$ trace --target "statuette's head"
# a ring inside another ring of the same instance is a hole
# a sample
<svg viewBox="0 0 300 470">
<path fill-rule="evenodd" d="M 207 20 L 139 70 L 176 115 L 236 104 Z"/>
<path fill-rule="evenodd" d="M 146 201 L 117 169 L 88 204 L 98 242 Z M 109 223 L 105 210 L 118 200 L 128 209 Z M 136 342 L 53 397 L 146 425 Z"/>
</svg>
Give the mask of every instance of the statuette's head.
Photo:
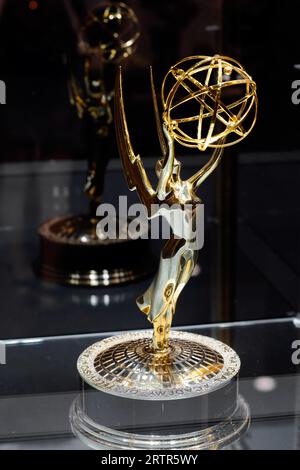
<svg viewBox="0 0 300 470">
<path fill-rule="evenodd" d="M 255 124 L 257 112 L 257 101 L 256 84 L 245 70 L 236 60 L 226 57 L 216 55 L 212 57 L 206 56 L 195 56 L 186 58 L 180 61 L 169 70 L 164 79 L 162 87 L 163 120 L 170 133 L 177 142 L 184 146 L 204 150 L 208 147 L 224 147 L 232 145 L 244 139 L 250 132 Z"/>
<path fill-rule="evenodd" d="M 101 54 L 103 60 L 107 62 L 118 62 L 132 54 L 134 50 L 135 44 L 140 35 L 140 31 L 139 22 L 133 10 L 128 6 L 122 2 L 102 1 L 91 12 L 86 19 L 82 31 L 82 40 L 80 47 L 83 53 L 92 54 Z"/>
</svg>

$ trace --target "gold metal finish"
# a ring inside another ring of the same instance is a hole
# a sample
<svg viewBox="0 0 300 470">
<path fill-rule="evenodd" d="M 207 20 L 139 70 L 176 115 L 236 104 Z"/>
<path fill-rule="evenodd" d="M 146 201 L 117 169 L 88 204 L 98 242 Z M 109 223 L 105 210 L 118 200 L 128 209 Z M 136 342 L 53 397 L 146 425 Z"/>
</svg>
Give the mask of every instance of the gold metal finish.
<svg viewBox="0 0 300 470">
<path fill-rule="evenodd" d="M 82 31 L 82 39 L 79 45 L 80 49 L 83 54 L 94 54 L 101 55 L 101 60 L 105 62 L 117 62 L 131 55 L 134 51 L 135 46 L 140 34 L 140 30 L 138 18 L 132 8 L 122 2 L 107 1 L 105 0 L 96 5 L 86 19 Z"/>
<path fill-rule="evenodd" d="M 228 57 L 217 55 L 213 57 L 201 56 L 194 56 L 183 59 L 171 68 L 165 77 L 162 86 L 163 120 L 171 131 L 173 138 L 180 144 L 187 147 L 198 148 L 202 151 L 208 147 L 221 148 L 233 145 L 244 139 L 251 131 L 256 121 L 257 113 L 257 103 L 256 84 L 244 69 L 239 62 Z M 181 116 L 187 110 L 195 109 L 195 115 Z M 190 104 L 190 109 L 186 106 Z"/>
<path fill-rule="evenodd" d="M 76 106 L 77 112 L 80 119 L 84 117 L 85 113 L 88 113 L 93 119 L 99 123 L 98 135 L 103 136 L 107 136 L 107 127 L 113 122 L 110 102 L 112 98 L 112 91 L 108 92 L 106 91 L 103 79 L 99 76 L 96 80 L 92 73 L 94 59 L 93 56 L 87 56 L 84 61 L 83 74 L 83 87 L 80 87 L 75 77 L 72 75 L 69 83 L 69 89 L 70 101 L 72 105 Z"/>
<path fill-rule="evenodd" d="M 115 121 L 118 146 L 129 188 L 136 190 L 150 217 L 161 215 L 167 219 L 173 232 L 162 250 L 158 272 L 146 292 L 137 299 L 137 305 L 153 325 L 153 333 L 148 331 L 127 333 L 105 339 L 87 348 L 79 357 L 77 367 L 84 381 L 101 391 L 122 397 L 144 400 L 168 400 L 189 398 L 208 394 L 226 386 L 237 385 L 235 380 L 240 368 L 240 361 L 236 353 L 228 346 L 215 339 L 184 332 L 171 331 L 171 325 L 179 295 L 191 276 L 196 263 L 197 251 L 195 228 L 197 224 L 197 210 L 202 201 L 196 194 L 199 187 L 218 165 L 225 147 L 242 139 L 251 131 L 256 118 L 257 106 L 256 85 L 238 62 L 228 58 L 217 56 L 212 57 L 194 56 L 183 60 L 170 69 L 163 82 L 162 91 L 163 117 L 161 126 L 153 78 L 151 70 L 151 84 L 155 115 L 162 156 L 156 165 L 157 185 L 152 186 L 139 155 L 134 152 L 127 124 L 124 104 L 121 67 L 117 76 L 115 94 Z M 201 151 L 213 146 L 213 153 L 207 163 L 188 179 L 181 179 L 181 163 L 175 156 L 175 142 Z M 244 424 L 249 420 L 245 413 Z M 184 228 L 180 233 L 179 226 Z"/>
<path fill-rule="evenodd" d="M 41 250 L 37 271 L 44 279 L 66 284 L 88 286 L 104 286 L 127 283 L 144 278 L 153 272 L 154 264 L 147 239 L 143 241 L 144 251 L 138 241 L 134 250 L 133 241 L 115 240 L 107 241 L 97 236 L 96 227 L 100 219 L 96 215 L 96 210 L 102 199 L 107 164 L 114 151 L 114 142 L 112 104 L 114 93 L 114 81 L 116 64 L 130 56 L 134 51 L 136 42 L 140 35 L 139 22 L 133 10 L 125 4 L 112 1 L 102 1 L 92 9 L 84 22 L 79 36 L 80 65 L 70 63 L 70 75 L 68 83 L 70 102 L 76 109 L 78 117 L 83 121 L 86 138 L 88 161 L 88 169 L 84 188 L 90 207 L 89 214 L 83 215 L 79 214 L 46 222 L 41 226 L 39 231 Z M 132 264 L 128 263 L 128 253 L 132 250 L 145 260 L 138 261 L 132 258 Z M 121 254 L 117 245 L 123 245 Z M 71 245 L 75 246 L 73 250 L 69 249 Z"/>
<path fill-rule="evenodd" d="M 86 119 L 93 132 L 92 141 L 96 144 L 89 157 L 89 168 L 84 190 L 91 203 L 92 211 L 100 204 L 103 188 L 103 176 L 98 174 L 105 172 L 110 150 L 109 142 L 112 138 L 110 131 L 113 120 L 111 103 L 113 99 L 114 92 L 110 75 L 114 76 L 114 65 L 127 58 L 133 53 L 137 41 L 140 35 L 139 22 L 133 10 L 122 2 L 102 1 L 88 14 L 81 31 L 81 39 L 79 43 L 79 49 L 84 58 L 82 71 L 77 75 L 72 72 L 68 85 L 71 105 L 75 105 L 79 119 Z M 102 144 L 99 150 L 97 140 Z"/>
<path fill-rule="evenodd" d="M 123 239 L 101 239 L 97 225 L 101 219 L 87 215 L 78 215 L 66 217 L 57 217 L 43 223 L 39 228 L 40 250 L 42 254 L 42 262 L 37 263 L 36 270 L 41 277 L 49 281 L 75 286 L 103 287 L 127 284 L 148 277 L 150 272 L 154 272 L 154 264 L 148 252 L 147 240 L 130 240 L 128 237 L 126 220 L 116 219 L 116 224 Z M 132 256 L 137 255 L 137 260 Z"/>
<path fill-rule="evenodd" d="M 45 280 L 54 282 L 70 286 L 91 287 L 102 287 L 117 286 L 131 283 L 148 277 L 149 274 L 147 270 L 141 270 L 121 268 L 115 269 L 92 269 L 84 271 L 74 269 L 72 272 L 65 269 L 63 271 L 53 268 L 53 266 L 48 266 L 44 264 L 40 269 L 40 273 Z"/>
<path fill-rule="evenodd" d="M 201 395 L 216 390 L 235 377 L 240 367 L 240 360 L 236 353 L 228 346 L 212 338 L 195 334 L 173 330 L 170 335 L 169 354 L 158 354 L 153 351 L 152 345 L 151 332 L 147 331 L 131 332 L 110 337 L 92 345 L 83 352 L 78 359 L 77 367 L 80 374 L 86 382 L 98 389 L 114 395 L 143 400 L 166 400 L 186 398 Z"/>
<path fill-rule="evenodd" d="M 115 95 L 115 120 L 118 146 L 129 188 L 137 191 L 141 201 L 145 206 L 150 217 L 152 204 L 166 204 L 170 206 L 177 204 L 182 207 L 186 204 L 191 204 L 194 209 L 190 212 L 189 228 L 193 227 L 196 208 L 201 201 L 196 194 L 198 188 L 217 166 L 220 162 L 224 147 L 235 144 L 247 136 L 255 124 L 257 112 L 257 103 L 256 84 L 239 63 L 231 58 L 216 55 L 212 57 L 202 56 L 194 56 L 183 59 L 170 69 L 163 81 L 161 93 L 163 108 L 163 125 L 160 124 L 156 94 L 151 70 L 151 85 L 157 126 L 163 157 L 157 163 L 156 170 L 158 181 L 156 188 L 150 183 L 141 159 L 133 150 L 128 129 L 124 105 L 121 67 L 117 77 Z M 166 243 L 162 251 L 158 273 L 145 293 L 137 299 L 137 305 L 153 325 L 153 353 L 160 355 L 169 355 L 169 338 L 171 325 L 178 297 L 193 272 L 197 255 L 192 238 L 192 232 L 187 231 L 183 239 L 174 235 Z M 197 172 L 187 180 L 181 179 L 181 163 L 175 157 L 175 141 L 181 145 L 203 151 L 210 147 L 215 149 L 209 161 Z M 172 226 L 174 232 L 177 228 Z"/>
</svg>

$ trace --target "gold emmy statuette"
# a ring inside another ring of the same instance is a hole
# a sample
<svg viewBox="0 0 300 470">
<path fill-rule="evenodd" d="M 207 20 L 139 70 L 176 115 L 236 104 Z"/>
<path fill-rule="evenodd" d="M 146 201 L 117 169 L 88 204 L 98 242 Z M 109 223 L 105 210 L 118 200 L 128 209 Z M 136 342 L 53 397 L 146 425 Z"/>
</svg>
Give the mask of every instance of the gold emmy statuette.
<svg viewBox="0 0 300 470">
<path fill-rule="evenodd" d="M 113 123 L 112 106 L 116 66 L 133 53 L 140 34 L 139 23 L 134 11 L 123 3 L 103 1 L 88 14 L 80 31 L 78 43 L 81 61 L 80 67 L 70 64 L 70 77 L 68 85 L 71 104 L 75 107 L 87 140 L 88 169 L 84 191 L 89 201 L 90 213 L 54 218 L 42 224 L 39 230 L 41 253 L 38 265 L 38 273 L 47 280 L 74 285 L 105 286 L 123 284 L 146 277 L 153 272 L 154 265 L 148 240 L 134 240 L 126 239 L 127 221 L 116 220 L 118 233 L 122 233 L 122 237 L 112 240 L 102 237 L 96 229 L 100 218 L 96 216 L 96 211 L 102 199 L 107 164 L 114 151 L 115 136 Z M 134 253 L 139 255 L 136 259 Z"/>
<path fill-rule="evenodd" d="M 240 367 L 239 357 L 230 347 L 215 339 L 190 333 L 170 330 L 178 297 L 193 272 L 198 250 L 195 244 L 195 230 L 197 211 L 202 202 L 196 193 L 200 186 L 219 164 L 225 147 L 235 144 L 247 136 L 255 124 L 257 112 L 256 84 L 240 64 L 232 58 L 216 55 L 212 57 L 196 56 L 185 58 L 169 69 L 163 81 L 161 93 L 163 110 L 161 124 L 152 73 L 151 78 L 153 101 L 162 156 L 157 163 L 156 170 L 158 181 L 154 188 L 148 178 L 140 156 L 134 152 L 127 125 L 123 95 L 121 67 L 117 76 L 115 96 L 115 123 L 119 150 L 129 188 L 136 190 L 150 217 L 153 217 L 153 204 L 156 208 L 155 216 L 160 214 L 169 220 L 173 233 L 162 249 L 158 272 L 148 289 L 137 300 L 137 305 L 153 326 L 153 332 L 145 331 L 126 333 L 105 339 L 87 348 L 78 359 L 78 371 L 85 382 L 102 393 L 101 397 L 118 396 L 124 407 L 134 402 L 135 409 L 145 414 L 145 406 L 149 407 L 153 417 L 159 406 L 165 423 L 167 411 L 188 417 L 194 423 L 193 432 L 185 434 L 177 429 L 167 437 L 159 432 L 147 436 L 158 446 L 153 448 L 188 448 L 217 447 L 245 428 L 249 420 L 249 409 L 237 391 L 237 377 Z M 200 151 L 214 150 L 205 165 L 187 179 L 182 179 L 181 172 L 182 163 L 175 156 L 175 143 Z M 133 448 L 150 448 L 144 437 L 137 432 L 130 435 L 118 431 L 118 441 L 131 439 Z M 73 429 L 78 430 L 84 421 L 82 409 L 79 414 L 78 402 L 74 407 Z M 204 414 L 206 423 L 211 420 L 220 422 L 215 428 L 199 426 Z M 233 431 L 232 418 L 238 411 L 240 418 Z M 221 419 L 220 408 L 225 413 Z"/>
</svg>

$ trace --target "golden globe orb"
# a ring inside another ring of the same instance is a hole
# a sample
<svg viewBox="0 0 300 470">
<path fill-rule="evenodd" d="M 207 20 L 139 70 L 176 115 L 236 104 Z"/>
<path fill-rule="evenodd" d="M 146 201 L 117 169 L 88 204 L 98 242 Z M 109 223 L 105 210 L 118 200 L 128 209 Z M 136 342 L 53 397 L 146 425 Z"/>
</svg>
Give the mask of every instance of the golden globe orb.
<svg viewBox="0 0 300 470">
<path fill-rule="evenodd" d="M 184 146 L 204 150 L 208 147 L 218 148 L 230 146 L 244 139 L 251 131 L 256 121 L 257 113 L 257 97 L 256 84 L 238 61 L 228 57 L 216 55 L 212 56 L 197 55 L 183 59 L 170 68 L 163 81 L 161 93 L 163 106 L 163 120 L 169 131 L 177 142 Z"/>
<path fill-rule="evenodd" d="M 134 50 L 135 44 L 140 35 L 140 27 L 138 19 L 132 8 L 122 2 L 102 1 L 90 12 L 85 21 L 81 31 L 82 40 L 80 46 L 83 53 L 90 54 L 100 54 L 105 62 L 117 62 L 131 55 Z"/>
</svg>

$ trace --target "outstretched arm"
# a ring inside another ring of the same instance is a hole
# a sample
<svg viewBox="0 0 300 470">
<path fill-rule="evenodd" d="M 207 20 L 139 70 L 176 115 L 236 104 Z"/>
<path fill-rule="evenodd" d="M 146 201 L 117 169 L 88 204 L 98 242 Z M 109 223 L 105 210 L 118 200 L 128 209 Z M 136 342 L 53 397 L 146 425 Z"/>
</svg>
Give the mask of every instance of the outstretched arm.
<svg viewBox="0 0 300 470">
<path fill-rule="evenodd" d="M 154 81 L 152 65 L 150 68 L 150 78 L 151 84 L 152 98 L 154 109 L 155 119 L 158 137 L 163 157 L 165 159 L 167 155 L 167 147 L 162 129 L 161 121 L 160 116 L 158 105 L 157 98 Z"/>
<path fill-rule="evenodd" d="M 174 140 L 164 124 L 163 126 L 163 130 L 168 143 L 168 150 L 166 154 L 165 158 L 162 162 L 160 170 L 159 181 L 157 187 L 157 196 L 159 200 L 163 201 L 169 193 L 171 188 L 170 187 L 170 182 L 171 182 L 174 169 L 175 156 L 174 153 Z"/>
<path fill-rule="evenodd" d="M 214 151 L 212 156 L 208 162 L 195 174 L 191 177 L 190 177 L 188 181 L 193 187 L 195 192 L 199 187 L 206 179 L 209 175 L 213 172 L 220 162 L 223 152 L 224 149 L 222 147 L 220 148 L 216 148 Z"/>
<path fill-rule="evenodd" d="M 119 153 L 121 158 L 129 189 L 132 190 L 136 189 L 141 201 L 146 207 L 149 212 L 151 204 L 156 201 L 156 193 L 153 189 L 139 155 L 135 155 L 132 146 L 128 129 L 124 105 L 122 85 L 122 72 L 120 67 L 117 73 L 115 92 L 115 118 L 116 134 Z"/>
<path fill-rule="evenodd" d="M 171 180 L 173 172 L 175 160 L 174 151 L 174 140 L 167 128 L 165 124 L 162 126 L 158 108 L 158 104 L 154 82 L 153 71 L 152 67 L 150 67 L 150 73 L 152 96 L 157 132 L 163 157 L 163 159 L 158 161 L 158 174 L 159 180 L 156 191 L 158 199 L 162 201 L 166 198 L 170 191 L 169 184 Z"/>
</svg>

